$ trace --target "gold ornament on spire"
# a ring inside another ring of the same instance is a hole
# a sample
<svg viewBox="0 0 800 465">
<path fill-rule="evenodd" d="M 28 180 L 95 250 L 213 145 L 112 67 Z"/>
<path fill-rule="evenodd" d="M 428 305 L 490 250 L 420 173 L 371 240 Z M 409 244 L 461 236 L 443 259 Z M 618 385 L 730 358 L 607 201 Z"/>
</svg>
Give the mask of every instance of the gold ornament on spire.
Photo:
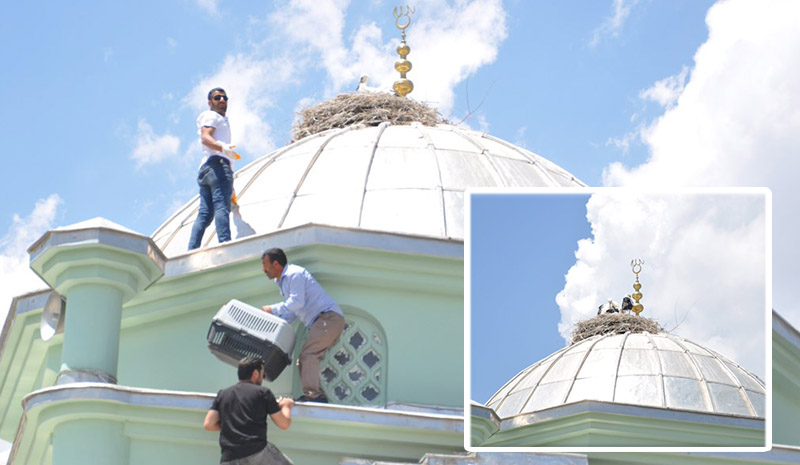
<svg viewBox="0 0 800 465">
<path fill-rule="evenodd" d="M 632 308 L 632 310 L 638 317 L 640 312 L 642 312 L 644 307 L 639 301 L 643 296 L 640 290 L 642 286 L 639 281 L 639 273 L 641 272 L 644 261 L 640 259 L 632 259 L 631 262 L 632 271 L 636 276 L 636 280 L 633 286 L 635 292 L 630 296 L 634 299 L 635 303 Z"/>
<path fill-rule="evenodd" d="M 410 52 L 410 48 L 406 42 L 406 36 L 405 29 L 411 24 L 411 20 L 410 16 L 414 14 L 414 8 L 407 6 L 399 6 L 394 8 L 394 16 L 396 20 L 395 26 L 401 31 L 401 43 L 396 50 L 400 57 L 394 64 L 395 70 L 400 73 L 400 79 L 393 83 L 393 90 L 399 95 L 403 97 L 413 91 L 413 83 L 406 78 L 406 73 L 412 69 L 412 63 L 405 58 Z"/>
</svg>

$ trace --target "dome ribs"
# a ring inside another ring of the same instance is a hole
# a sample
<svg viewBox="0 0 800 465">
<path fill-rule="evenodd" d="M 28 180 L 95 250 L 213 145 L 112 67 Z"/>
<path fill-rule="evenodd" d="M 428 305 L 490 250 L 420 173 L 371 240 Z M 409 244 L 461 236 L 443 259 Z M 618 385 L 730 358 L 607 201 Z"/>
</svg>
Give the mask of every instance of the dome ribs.
<svg viewBox="0 0 800 465">
<path fill-rule="evenodd" d="M 383 122 L 378 125 L 378 134 L 377 134 L 373 145 L 371 151 L 370 157 L 365 176 L 363 190 L 359 207 L 358 220 L 357 224 L 360 228 L 362 224 L 363 210 L 367 192 L 367 187 L 374 159 L 381 137 L 386 129 L 391 123 L 387 122 Z"/>
<path fill-rule="evenodd" d="M 441 166 L 435 149 L 434 143 L 422 124 L 413 126 L 418 129 L 427 143 L 427 148 L 431 153 L 436 164 L 438 179 L 438 184 L 436 188 L 439 199 L 439 204 L 442 221 L 442 232 L 445 237 L 449 237 L 445 206 L 444 191 L 442 172 Z"/>
<path fill-rule="evenodd" d="M 336 137 L 355 128 L 356 129 L 361 127 L 359 126 L 348 126 L 348 127 L 335 131 L 328 135 L 324 141 L 317 150 L 306 168 L 292 194 L 292 195 L 277 227 L 278 229 L 282 228 L 285 221 L 297 196 L 299 191 L 313 166 L 331 140 Z"/>
</svg>

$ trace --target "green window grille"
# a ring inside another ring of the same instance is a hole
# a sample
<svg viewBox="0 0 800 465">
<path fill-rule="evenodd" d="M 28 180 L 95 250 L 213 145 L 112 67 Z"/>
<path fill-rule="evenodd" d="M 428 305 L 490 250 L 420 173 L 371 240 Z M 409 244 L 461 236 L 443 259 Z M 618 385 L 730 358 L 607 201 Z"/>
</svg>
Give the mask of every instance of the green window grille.
<svg viewBox="0 0 800 465">
<path fill-rule="evenodd" d="M 320 366 L 322 387 L 329 399 L 334 403 L 349 405 L 386 405 L 386 382 L 387 348 L 385 335 L 379 325 L 359 315 L 345 314 L 346 327 L 337 343 L 327 352 Z"/>
</svg>

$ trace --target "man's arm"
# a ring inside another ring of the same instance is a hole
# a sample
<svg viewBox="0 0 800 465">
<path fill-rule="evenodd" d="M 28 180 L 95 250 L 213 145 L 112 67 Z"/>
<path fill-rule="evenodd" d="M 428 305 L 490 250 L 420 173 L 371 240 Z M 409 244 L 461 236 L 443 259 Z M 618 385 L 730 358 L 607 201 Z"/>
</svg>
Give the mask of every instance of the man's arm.
<svg viewBox="0 0 800 465">
<path fill-rule="evenodd" d="M 224 147 L 213 137 L 216 128 L 208 126 L 203 126 L 201 129 L 201 144 L 214 150 L 222 152 Z"/>
<path fill-rule="evenodd" d="M 270 415 L 275 425 L 281 429 L 285 430 L 289 428 L 291 424 L 291 410 L 295 404 L 293 399 L 289 398 L 281 398 L 279 401 L 279 405 L 281 408 L 281 410 L 275 413 Z"/>
<path fill-rule="evenodd" d="M 282 278 L 287 280 L 288 288 L 288 295 L 285 301 L 262 307 L 263 311 L 273 314 L 291 323 L 296 317 L 297 312 L 301 310 L 305 305 L 305 284 L 304 277 L 298 273 Z"/>
<path fill-rule="evenodd" d="M 220 431 L 220 421 L 219 412 L 212 409 L 208 411 L 204 421 L 204 428 L 209 431 Z"/>
</svg>

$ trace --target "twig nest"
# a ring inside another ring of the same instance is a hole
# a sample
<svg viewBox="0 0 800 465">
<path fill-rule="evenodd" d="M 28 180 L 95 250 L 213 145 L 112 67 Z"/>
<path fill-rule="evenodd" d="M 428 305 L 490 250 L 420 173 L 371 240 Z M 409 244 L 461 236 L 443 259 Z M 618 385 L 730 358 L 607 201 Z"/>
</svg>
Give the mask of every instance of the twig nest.
<svg viewBox="0 0 800 465">
<path fill-rule="evenodd" d="M 596 335 L 609 334 L 639 333 L 644 332 L 654 333 L 664 332 L 664 329 L 654 320 L 632 314 L 616 313 L 604 313 L 597 316 L 578 323 L 572 334 L 572 339 L 573 343 Z"/>
<path fill-rule="evenodd" d="M 305 137 L 334 128 L 342 128 L 361 123 L 366 125 L 375 126 L 383 122 L 388 122 L 394 125 L 407 125 L 413 122 L 418 122 L 427 126 L 434 126 L 438 124 L 447 122 L 436 109 L 422 103 L 390 93 L 380 92 L 371 93 L 367 92 L 342 94 L 332 99 L 297 112 L 301 119 L 292 128 L 294 139 L 299 140 Z"/>
</svg>

